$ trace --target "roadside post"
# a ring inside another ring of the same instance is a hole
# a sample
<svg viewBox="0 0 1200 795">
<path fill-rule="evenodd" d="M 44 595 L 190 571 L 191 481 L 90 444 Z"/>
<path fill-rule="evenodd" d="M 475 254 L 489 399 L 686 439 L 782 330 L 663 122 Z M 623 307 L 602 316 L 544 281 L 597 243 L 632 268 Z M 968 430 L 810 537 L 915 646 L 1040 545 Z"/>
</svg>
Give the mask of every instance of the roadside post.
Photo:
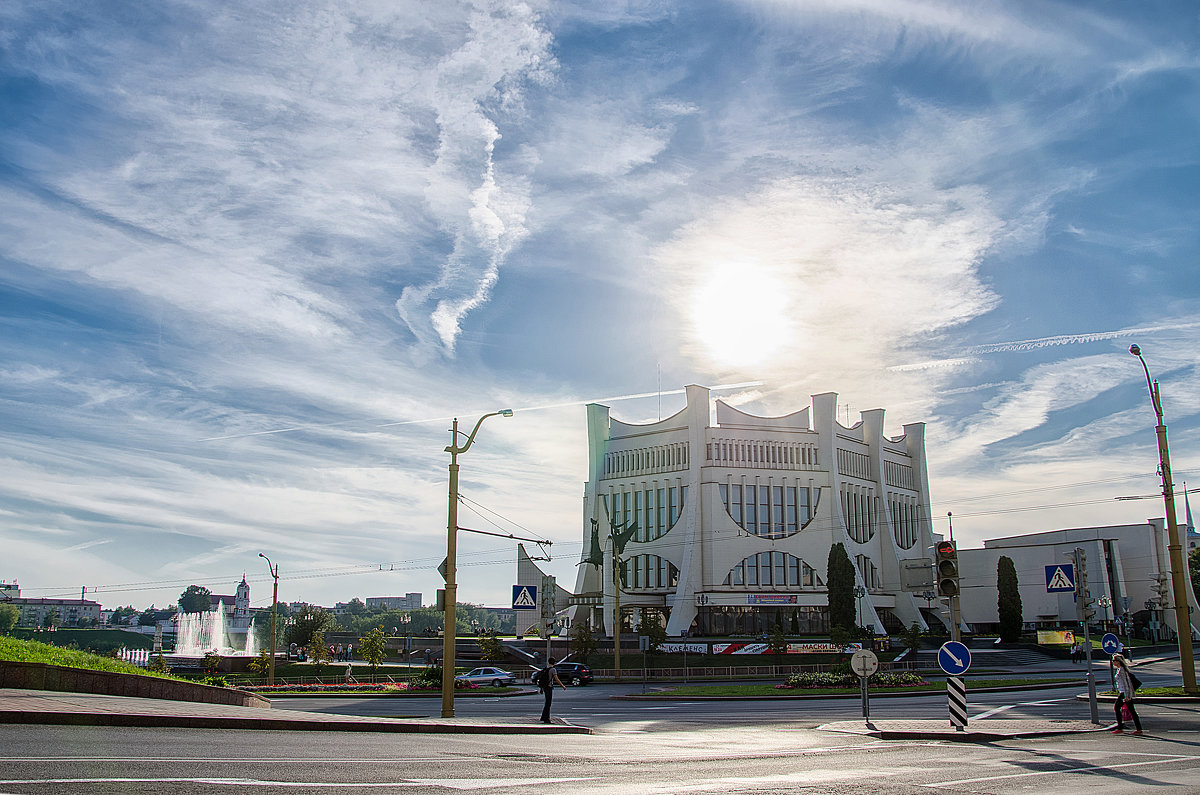
<svg viewBox="0 0 1200 795">
<path fill-rule="evenodd" d="M 683 648 L 683 682 L 686 686 L 688 673 L 687 662 L 687 656 L 688 646 L 687 642 L 688 636 L 688 632 L 686 629 L 680 631 L 680 636 L 683 642 L 682 644 Z"/>
<path fill-rule="evenodd" d="M 947 692 L 950 721 L 957 731 L 963 731 L 968 724 L 965 683 L 962 677 L 971 666 L 971 657 L 969 649 L 962 643 L 957 641 L 948 641 L 939 649 L 938 658 L 939 666 L 947 675 Z"/>
<path fill-rule="evenodd" d="M 650 644 L 650 638 L 646 635 L 639 635 L 639 645 L 643 655 L 643 694 L 647 693 L 647 680 L 648 652 Z"/>
<path fill-rule="evenodd" d="M 1117 635 L 1113 633 L 1106 633 L 1101 640 L 1101 647 L 1104 652 L 1110 655 L 1110 664 L 1109 668 L 1110 674 L 1110 681 L 1112 689 L 1116 690 L 1115 679 L 1115 674 L 1111 659 L 1112 655 L 1119 653 L 1122 649 L 1122 645 Z"/>
<path fill-rule="evenodd" d="M 851 670 L 860 677 L 862 715 L 864 719 L 869 719 L 869 708 L 868 679 L 879 669 L 879 661 L 877 656 L 871 651 L 863 649 L 857 651 L 852 655 L 850 663 Z"/>
<path fill-rule="evenodd" d="M 1075 596 L 1077 611 L 1077 616 L 1083 627 L 1090 712 L 1092 724 L 1100 725 L 1089 624 L 1096 613 L 1092 606 L 1094 601 L 1090 596 L 1087 579 L 1087 565 L 1085 549 L 1077 546 L 1073 553 L 1075 580 Z"/>
</svg>

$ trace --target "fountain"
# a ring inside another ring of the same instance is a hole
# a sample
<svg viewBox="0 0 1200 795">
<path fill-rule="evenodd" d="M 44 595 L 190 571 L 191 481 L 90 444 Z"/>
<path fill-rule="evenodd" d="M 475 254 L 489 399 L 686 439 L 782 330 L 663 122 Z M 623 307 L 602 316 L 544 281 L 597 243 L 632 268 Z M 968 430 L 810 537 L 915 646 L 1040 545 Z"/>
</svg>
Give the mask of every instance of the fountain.
<svg viewBox="0 0 1200 795">
<path fill-rule="evenodd" d="M 195 657 L 202 658 L 206 653 L 215 652 L 223 657 L 232 657 L 255 656 L 257 652 L 252 620 L 244 633 L 244 638 L 241 649 L 236 648 L 231 644 L 237 635 L 243 635 L 240 631 L 230 632 L 226 625 L 224 613 L 220 608 L 209 612 L 182 614 L 178 616 L 174 657 Z"/>
</svg>

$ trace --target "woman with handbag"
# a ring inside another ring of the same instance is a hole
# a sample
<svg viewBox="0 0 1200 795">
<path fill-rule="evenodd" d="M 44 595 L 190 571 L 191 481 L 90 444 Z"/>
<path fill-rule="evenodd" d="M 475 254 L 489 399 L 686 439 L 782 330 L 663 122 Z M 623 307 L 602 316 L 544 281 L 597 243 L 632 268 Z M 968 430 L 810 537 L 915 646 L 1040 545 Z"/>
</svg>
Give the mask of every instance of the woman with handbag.
<svg viewBox="0 0 1200 795">
<path fill-rule="evenodd" d="M 1112 662 L 1116 669 L 1116 686 L 1118 693 L 1115 705 L 1116 722 L 1117 726 L 1112 733 L 1119 734 L 1124 733 L 1124 721 L 1132 718 L 1135 728 L 1134 734 L 1139 736 L 1143 733 L 1141 724 L 1134 705 L 1134 695 L 1139 683 L 1130 670 L 1126 659 L 1120 654 L 1113 654 Z"/>
</svg>

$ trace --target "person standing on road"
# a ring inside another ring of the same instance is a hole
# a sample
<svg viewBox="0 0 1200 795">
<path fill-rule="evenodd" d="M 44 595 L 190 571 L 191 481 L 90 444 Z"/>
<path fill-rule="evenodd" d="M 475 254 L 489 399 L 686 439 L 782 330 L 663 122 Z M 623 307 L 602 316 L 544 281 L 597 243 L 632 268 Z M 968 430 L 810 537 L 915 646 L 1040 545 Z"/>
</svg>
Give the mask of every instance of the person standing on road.
<svg viewBox="0 0 1200 795">
<path fill-rule="evenodd" d="M 544 705 L 541 717 L 541 723 L 551 723 L 550 715 L 554 684 L 566 689 L 558 676 L 554 666 L 555 660 L 549 657 L 547 666 L 536 674 L 539 680 L 538 684 L 544 695 Z"/>
<path fill-rule="evenodd" d="M 1134 735 L 1139 735 L 1143 733 L 1141 723 L 1134 704 L 1134 696 L 1137 684 L 1125 658 L 1120 654 L 1114 654 L 1111 659 L 1116 669 L 1116 686 L 1118 693 L 1115 705 L 1115 712 L 1117 727 L 1112 732 L 1119 734 L 1124 733 L 1124 722 L 1122 716 L 1122 707 L 1127 706 L 1135 727 Z"/>
</svg>

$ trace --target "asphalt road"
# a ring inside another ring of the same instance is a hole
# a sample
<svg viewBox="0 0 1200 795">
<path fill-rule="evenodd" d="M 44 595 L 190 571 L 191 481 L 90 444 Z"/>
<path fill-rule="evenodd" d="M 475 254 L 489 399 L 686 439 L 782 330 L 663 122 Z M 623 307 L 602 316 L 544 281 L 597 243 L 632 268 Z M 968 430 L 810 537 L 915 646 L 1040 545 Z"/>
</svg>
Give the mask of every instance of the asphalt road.
<svg viewBox="0 0 1200 795">
<path fill-rule="evenodd" d="M 430 793 L 476 792 L 521 795 L 665 795 L 669 793 L 826 793 L 884 795 L 919 793 L 1006 793 L 1031 790 L 1051 794 L 1200 792 L 1200 728 L 1197 705 L 1141 705 L 1147 736 L 1115 736 L 1106 732 L 977 744 L 936 741 L 885 741 L 815 729 L 821 722 L 858 716 L 858 700 L 679 702 L 617 702 L 608 697 L 621 689 L 641 691 L 640 684 L 571 689 L 557 694 L 558 714 L 596 729 L 594 735 L 439 735 L 0 726 L 0 793 L 256 793 L 335 792 Z M 1020 716 L 1087 718 L 1088 704 L 1074 699 L 1079 687 L 1056 690 L 974 695 L 970 712 L 973 720 Z M 944 696 L 872 700 L 872 717 L 944 717 Z M 459 715 L 530 715 L 540 706 L 536 697 L 457 701 Z M 440 701 L 432 698 L 420 711 L 399 700 L 337 700 L 320 702 L 319 708 L 365 714 L 384 709 L 431 715 L 440 713 Z M 291 705 L 313 707 L 312 699 Z"/>
</svg>

